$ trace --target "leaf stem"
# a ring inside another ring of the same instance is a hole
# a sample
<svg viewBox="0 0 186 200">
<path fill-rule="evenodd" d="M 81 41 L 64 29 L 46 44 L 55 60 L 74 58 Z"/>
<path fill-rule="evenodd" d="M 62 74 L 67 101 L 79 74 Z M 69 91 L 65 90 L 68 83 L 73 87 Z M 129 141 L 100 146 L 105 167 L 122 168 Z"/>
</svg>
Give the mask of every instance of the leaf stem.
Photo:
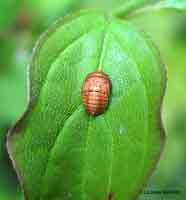
<svg viewBox="0 0 186 200">
<path fill-rule="evenodd" d="M 128 17 L 134 16 L 145 13 L 146 12 L 150 12 L 158 11 L 162 9 L 173 9 L 181 11 L 185 11 L 186 9 L 186 2 L 178 1 L 172 2 L 168 0 L 142 0 L 138 2 L 137 2 L 134 0 L 133 0 L 129 2 L 124 4 L 124 5 L 117 9 L 112 12 L 112 15 L 116 17 L 122 18 L 127 16 Z"/>
<path fill-rule="evenodd" d="M 146 8 L 150 8 L 152 9 L 157 3 L 157 1 L 153 0 L 140 0 L 139 2 L 134 0 L 130 0 L 132 1 L 129 1 L 119 8 L 113 11 L 112 14 L 113 16 L 118 17 L 132 16 L 136 13 L 138 13 L 138 11 L 144 11 L 144 7 L 146 11 Z M 159 0 L 160 3 L 161 0 Z"/>
</svg>

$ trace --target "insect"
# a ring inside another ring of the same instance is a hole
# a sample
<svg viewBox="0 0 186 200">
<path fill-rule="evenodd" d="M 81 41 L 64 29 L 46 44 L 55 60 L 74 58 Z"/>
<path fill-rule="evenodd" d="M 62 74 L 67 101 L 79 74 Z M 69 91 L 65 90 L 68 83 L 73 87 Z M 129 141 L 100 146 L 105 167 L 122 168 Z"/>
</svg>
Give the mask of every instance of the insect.
<svg viewBox="0 0 186 200">
<path fill-rule="evenodd" d="M 111 82 L 109 79 L 108 75 L 100 71 L 96 71 L 87 75 L 83 84 L 82 90 L 82 94 L 83 102 L 85 109 L 90 115 L 95 116 L 104 112 L 108 104 L 109 94 L 110 96 L 111 90 Z"/>
</svg>

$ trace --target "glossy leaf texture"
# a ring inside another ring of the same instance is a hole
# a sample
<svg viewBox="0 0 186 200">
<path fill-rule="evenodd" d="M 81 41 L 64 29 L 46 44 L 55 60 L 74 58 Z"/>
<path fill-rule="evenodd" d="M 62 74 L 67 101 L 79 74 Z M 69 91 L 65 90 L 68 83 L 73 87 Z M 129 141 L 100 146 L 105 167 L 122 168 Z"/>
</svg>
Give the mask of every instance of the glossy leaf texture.
<svg viewBox="0 0 186 200">
<path fill-rule="evenodd" d="M 45 200 L 57 199 L 70 200 L 93 200 L 97 199 L 104 200 L 110 199 L 114 200 L 133 199 L 139 193 L 156 164 L 162 151 L 165 137 L 161 124 L 160 109 L 166 85 L 166 72 L 157 50 L 150 39 L 129 22 L 116 19 L 96 11 L 84 11 L 60 20 L 42 36 L 36 47 L 30 68 L 30 103 L 26 113 L 10 132 L 8 140 L 8 148 L 24 189 L 25 199 L 34 200 L 40 199 Z M 82 104 L 81 90 L 83 82 L 88 73 L 96 71 L 98 68 L 109 75 L 112 82 L 112 93 L 109 100 L 109 106 L 105 113 L 96 117 L 89 116 L 85 111 Z"/>
<path fill-rule="evenodd" d="M 143 14 L 141 13 L 147 12 L 164 9 L 171 9 L 179 11 L 186 11 L 186 1 L 184 0 L 132 0 L 130 1 L 124 2 L 123 5 L 119 6 L 117 9 L 113 10 L 113 15 L 120 17 L 125 17 L 138 14 Z"/>
</svg>

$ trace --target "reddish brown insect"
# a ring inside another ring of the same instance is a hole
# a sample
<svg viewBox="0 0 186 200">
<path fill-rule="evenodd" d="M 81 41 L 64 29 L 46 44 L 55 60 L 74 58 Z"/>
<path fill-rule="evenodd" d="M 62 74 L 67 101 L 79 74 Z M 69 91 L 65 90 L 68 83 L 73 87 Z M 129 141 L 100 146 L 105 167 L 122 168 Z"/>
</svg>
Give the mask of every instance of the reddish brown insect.
<svg viewBox="0 0 186 200">
<path fill-rule="evenodd" d="M 100 71 L 98 71 L 88 74 L 84 82 L 82 90 L 83 103 L 86 111 L 93 116 L 103 113 L 106 108 L 108 104 L 108 99 L 110 94 L 111 88 L 111 82 L 109 79 L 108 75 Z"/>
</svg>

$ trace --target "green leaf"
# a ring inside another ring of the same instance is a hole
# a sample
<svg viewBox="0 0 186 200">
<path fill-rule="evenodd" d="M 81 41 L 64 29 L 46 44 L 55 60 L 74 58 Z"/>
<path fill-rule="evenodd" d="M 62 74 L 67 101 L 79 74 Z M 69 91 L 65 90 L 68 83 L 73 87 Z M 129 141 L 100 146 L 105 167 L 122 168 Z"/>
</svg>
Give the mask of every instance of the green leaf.
<svg viewBox="0 0 186 200">
<path fill-rule="evenodd" d="M 137 14 L 141 14 L 145 12 L 153 11 L 163 9 L 173 9 L 181 11 L 186 11 L 186 1 L 184 0 L 130 0 L 132 1 L 128 1 L 121 6 L 117 9 L 114 10 L 113 13 L 114 16 L 123 17 L 132 16 Z"/>
<path fill-rule="evenodd" d="M 36 200 L 40 199 L 45 200 L 58 199 L 73 200 L 92 199 L 108 200 L 112 195 L 112 199 L 133 199 L 139 192 L 154 168 L 158 160 L 164 144 L 164 132 L 161 126 L 160 110 L 166 82 L 166 72 L 157 50 L 148 38 L 129 22 L 116 19 L 95 11 L 85 11 L 60 20 L 42 36 L 36 47 L 30 70 L 30 101 L 28 109 L 22 118 L 15 126 L 10 133 L 8 141 L 8 149 L 22 183 L 26 199 Z M 87 74 L 97 70 L 98 66 L 109 75 L 112 82 L 112 92 L 107 111 L 96 117 L 90 117 L 85 111 L 82 104 L 81 91 L 82 85 Z"/>
</svg>

